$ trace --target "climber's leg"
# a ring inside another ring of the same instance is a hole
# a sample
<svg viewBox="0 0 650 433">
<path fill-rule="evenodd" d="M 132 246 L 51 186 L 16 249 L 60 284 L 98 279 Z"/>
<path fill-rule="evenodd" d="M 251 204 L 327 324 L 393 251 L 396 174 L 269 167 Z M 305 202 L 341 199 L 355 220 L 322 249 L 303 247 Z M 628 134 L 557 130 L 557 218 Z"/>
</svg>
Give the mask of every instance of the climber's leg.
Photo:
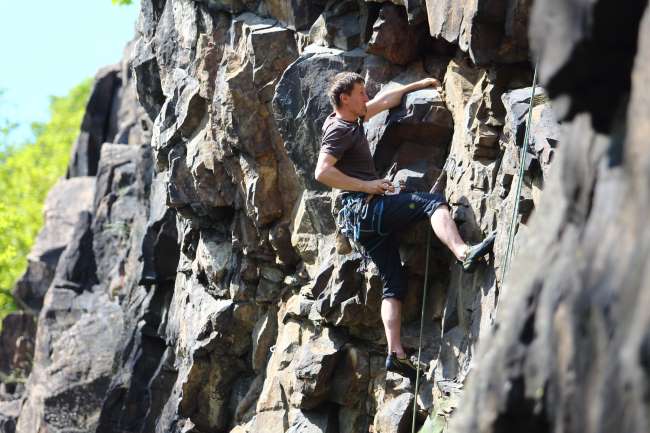
<svg viewBox="0 0 650 433">
<path fill-rule="evenodd" d="M 383 298 L 381 306 L 381 317 L 384 325 L 386 336 L 388 349 L 388 353 L 396 353 L 398 357 L 403 358 L 405 355 L 401 342 L 400 334 L 401 330 L 401 309 L 402 303 L 399 299 L 393 298 Z"/>
<path fill-rule="evenodd" d="M 384 209 L 381 224 L 381 230 L 387 232 L 402 229 L 425 218 L 429 218 L 434 232 L 460 261 L 467 248 L 467 246 L 460 236 L 455 223 L 451 217 L 449 206 L 443 194 L 439 193 L 417 193 L 402 193 L 397 195 L 380 197 L 384 204 Z"/>
<path fill-rule="evenodd" d="M 379 197 L 373 200 L 381 200 L 383 203 L 383 210 L 381 222 L 378 228 L 381 232 L 385 233 L 402 230 L 419 221 L 430 218 L 436 210 L 447 206 L 447 202 L 443 194 L 437 193 L 425 193 L 421 192 L 409 193 L 405 192 L 399 194 Z"/>
<path fill-rule="evenodd" d="M 451 251 L 458 260 L 463 260 L 468 247 L 459 234 L 457 227 L 451 216 L 448 206 L 439 206 L 434 212 L 430 219 L 433 230 L 436 235 Z"/>
<path fill-rule="evenodd" d="M 369 221 L 362 220 L 360 242 L 378 269 L 383 285 L 381 315 L 386 334 L 388 354 L 386 361 L 386 371 L 394 372 L 414 380 L 418 370 L 407 356 L 401 342 L 401 314 L 402 304 L 407 292 L 408 284 L 399 253 L 399 239 L 396 232 L 417 221 L 431 216 L 436 208 L 447 202 L 441 194 L 405 193 L 392 196 L 376 197 L 371 203 L 368 214 Z"/>
<path fill-rule="evenodd" d="M 440 206 L 434 213 L 431 218 L 431 224 L 434 231 L 439 238 L 452 252 L 462 264 L 464 270 L 468 272 L 473 272 L 481 258 L 490 251 L 491 251 L 496 237 L 496 231 L 494 231 L 487 236 L 479 243 L 471 246 L 466 244 L 461 238 L 458 232 L 457 226 L 453 220 L 447 207 Z"/>
<path fill-rule="evenodd" d="M 389 352 L 396 352 L 402 357 L 404 352 L 400 339 L 401 317 L 401 306 L 407 292 L 407 281 L 399 253 L 399 240 L 398 235 L 394 232 L 384 237 L 374 236 L 362 237 L 361 242 L 373 262 L 377 267 L 383 286 L 382 296 L 381 315 L 385 330 Z"/>
</svg>

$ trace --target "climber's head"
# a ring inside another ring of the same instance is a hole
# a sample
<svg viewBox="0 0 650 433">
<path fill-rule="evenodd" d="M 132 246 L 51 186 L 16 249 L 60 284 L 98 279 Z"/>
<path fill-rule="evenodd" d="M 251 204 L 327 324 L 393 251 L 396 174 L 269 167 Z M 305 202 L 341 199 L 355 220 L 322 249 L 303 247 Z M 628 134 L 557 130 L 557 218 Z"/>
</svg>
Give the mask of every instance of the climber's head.
<svg viewBox="0 0 650 433">
<path fill-rule="evenodd" d="M 346 111 L 358 117 L 364 117 L 367 111 L 366 104 L 369 100 L 365 88 L 365 81 L 359 74 L 351 72 L 343 72 L 336 75 L 333 79 L 328 93 L 330 98 L 330 102 L 335 110 L 339 110 Z"/>
</svg>

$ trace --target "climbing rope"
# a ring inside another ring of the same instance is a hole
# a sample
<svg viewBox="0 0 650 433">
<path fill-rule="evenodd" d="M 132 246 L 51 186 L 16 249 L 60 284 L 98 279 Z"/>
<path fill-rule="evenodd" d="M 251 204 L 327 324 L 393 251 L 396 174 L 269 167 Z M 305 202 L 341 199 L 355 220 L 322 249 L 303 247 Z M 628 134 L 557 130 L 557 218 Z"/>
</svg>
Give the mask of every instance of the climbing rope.
<svg viewBox="0 0 650 433">
<path fill-rule="evenodd" d="M 423 287 L 423 293 L 421 313 L 420 329 L 419 334 L 418 351 L 416 367 L 416 371 L 415 388 L 413 405 L 412 424 L 411 432 L 415 433 L 415 424 L 417 409 L 417 402 L 419 387 L 420 366 L 421 358 L 422 341 L 424 321 L 424 317 L 426 305 L 427 288 L 429 268 L 431 233 L 432 229 L 427 229 L 427 238 L 426 259 L 424 280 Z"/>
<path fill-rule="evenodd" d="M 524 174 L 525 157 L 529 146 L 529 137 L 532 120 L 532 113 L 535 101 L 535 93 L 537 81 L 538 62 L 536 62 L 534 73 L 528 114 L 525 132 L 524 143 L 522 147 L 520 157 L 519 178 L 518 178 L 514 205 L 512 215 L 507 246 L 502 270 L 501 281 L 503 283 L 509 264 L 512 252 L 512 247 L 514 242 L 516 223 L 519 207 L 520 197 Z"/>
<path fill-rule="evenodd" d="M 529 146 L 530 129 L 532 122 L 532 113 L 535 102 L 539 103 L 540 98 L 536 98 L 535 94 L 537 79 L 538 63 L 536 63 L 534 73 L 528 114 L 525 132 L 524 143 L 521 150 L 520 161 L 519 177 L 517 182 L 516 195 L 509 232 L 509 236 L 503 268 L 501 281 L 504 280 L 511 255 L 515 232 L 515 225 L 519 207 L 519 198 L 523 181 L 524 173 L 525 156 Z M 420 367 L 421 363 L 422 342 L 426 304 L 430 253 L 431 233 L 431 229 L 427 231 L 427 238 L 426 259 L 421 312 L 417 359 L 416 368 L 416 374 L 411 427 L 411 433 L 415 433 L 417 409 L 417 401 L 419 390 Z M 448 158 L 432 189 L 436 189 L 444 173 L 448 168 L 447 166 L 450 158 Z M 474 285 L 476 285 L 476 275 L 474 275 Z"/>
</svg>

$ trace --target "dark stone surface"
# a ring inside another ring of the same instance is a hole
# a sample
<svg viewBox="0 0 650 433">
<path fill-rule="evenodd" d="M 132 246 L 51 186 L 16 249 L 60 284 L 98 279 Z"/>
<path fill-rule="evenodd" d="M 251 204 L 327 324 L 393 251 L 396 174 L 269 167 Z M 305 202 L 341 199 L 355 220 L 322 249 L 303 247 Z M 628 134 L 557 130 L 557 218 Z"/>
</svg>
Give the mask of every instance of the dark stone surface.
<svg viewBox="0 0 650 433">
<path fill-rule="evenodd" d="M 96 273 L 97 269 L 93 249 L 92 214 L 89 212 L 84 212 L 80 215 L 71 240 L 62 255 L 52 283 L 54 287 L 69 289 L 78 292 L 89 290 L 98 282 Z"/>
<path fill-rule="evenodd" d="M 494 251 L 472 276 L 462 273 L 442 244 L 432 238 L 430 263 L 425 263 L 427 222 L 411 227 L 402 234 L 401 254 L 409 281 L 402 328 L 404 347 L 417 348 L 422 290 L 427 287 L 423 360 L 432 368 L 416 400 L 419 414 L 455 415 L 449 431 L 495 432 L 555 430 L 573 432 L 647 431 L 648 360 L 647 229 L 649 173 L 647 155 L 647 95 L 635 90 L 627 103 L 631 58 L 638 51 L 635 88 L 640 90 L 648 79 L 647 29 L 641 33 L 642 49 L 630 46 L 635 20 L 623 30 L 603 24 L 603 13 L 612 12 L 616 26 L 627 12 L 613 9 L 612 2 L 536 2 L 536 16 L 563 16 L 558 29 L 578 29 L 580 38 L 561 46 L 549 29 L 532 31 L 543 51 L 542 78 L 553 96 L 568 92 L 572 101 L 582 98 L 573 61 L 588 65 L 591 82 L 600 71 L 593 46 L 603 40 L 604 65 L 614 69 L 612 59 L 621 53 L 620 69 L 603 72 L 594 88 L 611 87 L 604 107 L 593 97 L 567 128 L 567 146 L 553 147 L 560 137 L 547 102 L 534 106 L 535 127 L 521 196 L 514 194 L 530 78 L 526 32 L 529 1 L 395 1 L 388 4 L 345 2 L 330 3 L 279 0 L 143 0 L 133 60 L 134 88 L 118 87 L 103 118 L 109 132 L 98 156 L 93 212 L 84 213 L 59 260 L 57 276 L 45 294 L 36 334 L 35 358 L 24 401 L 16 430 L 20 433 L 84 431 L 270 433 L 292 431 L 342 433 L 366 431 L 371 423 L 376 433 L 408 430 L 413 396 L 410 381 L 384 371 L 386 345 L 380 320 L 381 284 L 374 266 L 363 269 L 358 253 L 339 254 L 334 246 L 336 197 L 313 179 L 322 122 L 331 109 L 325 92 L 333 75 L 345 69 L 363 74 L 373 95 L 381 88 L 434 75 L 444 81 L 444 94 L 426 89 L 407 95 L 401 105 L 365 124 L 381 170 L 398 161 L 398 176 L 419 189 L 432 183 L 448 160 L 445 190 L 464 239 L 475 242 L 493 228 L 499 230 Z M 416 51 L 404 48 L 411 27 L 424 26 L 422 12 L 428 5 L 430 32 L 441 39 Z M 514 203 L 522 204 L 515 217 L 515 264 L 504 285 L 500 277 Z M 380 18 L 377 28 L 389 41 L 377 56 L 364 49 L 381 6 L 400 19 Z M 305 44 L 307 28 L 324 30 L 314 42 L 347 50 Z M 2 404 L 0 420 L 9 428 L 18 411 Z M 124 82 L 132 79 L 123 61 L 116 76 Z M 146 114 L 131 106 L 135 90 Z M 89 157 L 79 146 L 75 168 Z M 552 106 L 562 111 L 562 101 L 556 97 Z M 624 45 L 614 50 L 619 31 Z"/>
<path fill-rule="evenodd" d="M 565 431 L 570 432 L 646 432 L 649 427 L 647 415 L 649 372 L 646 360 L 649 316 L 644 306 L 648 298 L 648 242 L 647 219 L 650 178 L 647 144 L 648 98 L 644 88 L 649 77 L 650 15 L 647 9 L 643 15 L 638 3 L 618 9 L 613 2 L 599 1 L 589 5 L 576 1 L 563 4 L 562 9 L 554 2 L 536 3 L 534 17 L 539 24 L 555 22 L 552 33 L 544 25 L 534 26 L 531 36 L 535 46 L 542 50 L 542 81 L 553 95 L 568 92 L 557 101 L 559 118 L 572 117 L 565 125 L 565 146 L 560 148 L 540 203 L 530 223 L 532 235 L 526 247 L 516 259 L 501 296 L 505 296 L 495 331 L 484 337 L 476 357 L 481 360 L 469 378 L 469 386 L 451 430 L 455 432 Z M 581 86 L 584 78 L 574 79 L 580 72 L 593 73 L 610 64 L 616 57 L 616 73 L 600 75 L 595 87 L 606 92 L 597 100 Z M 623 37 L 640 41 L 635 54 L 627 43 L 611 57 L 606 47 Z M 629 13 L 624 30 L 612 25 Z M 552 44 L 560 36 L 574 35 L 560 44 Z M 584 13 L 591 13 L 594 19 L 586 22 L 579 18 Z M 636 24 L 641 14 L 644 18 L 637 34 Z"/>
<path fill-rule="evenodd" d="M 352 71 L 360 71 L 365 55 L 355 51 L 338 54 L 328 51 L 320 53 L 308 53 L 301 56 L 285 70 L 276 87 L 273 102 L 273 112 L 288 154 L 296 166 L 296 171 L 303 186 L 322 191 L 325 187 L 314 179 L 313 174 L 320 146 L 321 128 L 326 116 L 332 111 L 327 95 L 328 82 L 337 73 L 345 70 Z"/>
<path fill-rule="evenodd" d="M 392 63 L 400 65 L 407 65 L 418 58 L 424 46 L 427 35 L 425 24 L 410 25 L 408 21 L 406 12 L 404 8 L 396 6 L 389 2 L 385 2 L 381 8 L 378 19 L 374 22 L 372 36 L 368 43 L 367 51 L 372 54 L 380 55 Z"/>
<path fill-rule="evenodd" d="M 632 0 L 622 7 L 614 0 L 590 2 L 552 0 L 536 3 L 531 18 L 531 46 L 541 61 L 539 69 L 541 80 L 554 100 L 554 107 L 560 118 L 570 119 L 580 113 L 586 112 L 591 114 L 594 129 L 598 132 L 610 133 L 618 105 L 625 104 L 624 98 L 631 90 L 631 73 L 637 51 L 639 25 L 648 0 Z"/>
<path fill-rule="evenodd" d="M 17 431 L 30 431 L 41 428 L 63 431 L 73 423 L 92 430 L 118 425 L 131 428 L 144 420 L 150 404 L 146 398 L 149 378 L 155 372 L 165 349 L 164 339 L 159 338 L 159 327 L 171 296 L 169 285 L 156 286 L 147 293 L 137 286 L 140 266 L 138 249 L 132 246 L 141 244 L 146 221 L 153 163 L 149 146 L 105 144 L 102 148 L 97 175 L 93 213 L 83 212 L 70 241 L 60 259 L 52 285 L 46 295 L 40 317 L 32 375 L 32 379 L 44 378 L 48 385 L 41 387 L 27 386 L 22 414 L 18 422 Z M 128 297 L 124 312 L 114 300 Z M 124 369 L 116 372 L 113 365 L 122 365 Z M 44 413 L 43 417 L 34 415 L 35 411 Z"/>
<path fill-rule="evenodd" d="M 324 8 L 327 2 L 326 0 L 264 0 L 265 7 L 269 16 L 278 19 L 282 25 L 294 30 L 308 29 L 312 25 Z M 254 11 L 253 8 L 248 10 Z"/>
<path fill-rule="evenodd" d="M 424 89 L 409 93 L 405 96 L 403 104 L 372 118 L 368 125 L 369 139 L 374 150 L 375 165 L 379 173 L 384 173 L 393 163 L 397 163 L 397 169 L 407 168 L 423 170 L 428 173 L 427 180 L 431 185 L 438 174 L 428 171 L 441 168 L 447 155 L 454 127 L 451 115 L 437 91 L 433 89 Z M 422 161 L 427 161 L 422 168 Z"/>
<path fill-rule="evenodd" d="M 67 245 L 73 240 L 73 234 L 83 212 L 91 211 L 94 188 L 94 177 L 83 176 L 69 179 L 61 179 L 49 192 L 45 202 L 44 211 L 45 222 L 35 241 L 29 254 L 27 270 L 16 283 L 12 293 L 21 308 L 33 312 L 36 316 L 42 305 L 43 298 L 54 277 L 58 262 Z M 75 197 L 74 201 L 70 201 L 70 197 Z"/>
<path fill-rule="evenodd" d="M 136 46 L 137 53 L 133 63 L 133 67 L 135 79 L 135 85 L 138 91 L 140 102 L 150 118 L 155 119 L 161 110 L 164 99 L 160 82 L 160 70 L 157 61 L 150 47 L 144 45 L 141 38 Z"/>
<path fill-rule="evenodd" d="M 534 175 L 538 175 L 542 177 L 542 173 L 537 173 L 542 165 L 548 166 L 552 160 L 557 145 L 560 140 L 561 134 L 555 115 L 550 105 L 543 102 L 546 97 L 542 88 L 538 88 L 535 94 L 538 101 L 533 100 L 533 116 L 534 122 L 529 134 L 529 145 L 525 162 L 525 170 Z M 502 98 L 506 113 L 505 119 L 507 132 L 502 139 L 513 140 L 519 148 L 524 145 L 526 124 L 528 117 L 532 88 L 525 88 L 511 91 L 503 94 Z"/>
<path fill-rule="evenodd" d="M 370 21 L 368 8 L 373 6 L 354 0 L 347 0 L 340 2 L 329 2 L 323 12 L 310 28 L 309 35 L 311 43 L 321 45 L 327 47 L 335 47 L 347 51 L 358 47 L 367 42 L 368 34 L 371 30 L 372 24 Z"/>
<path fill-rule="evenodd" d="M 109 121 L 113 107 L 113 101 L 116 91 L 122 83 L 119 73 L 119 65 L 105 67 L 97 73 L 82 122 L 80 135 L 74 145 L 66 176 L 67 178 L 79 176 L 92 176 L 96 174 L 102 144 L 115 134 L 115 125 Z"/>
<path fill-rule="evenodd" d="M 149 218 L 142 244 L 143 265 L 141 278 L 139 284 L 145 285 L 160 284 L 174 280 L 180 252 L 180 248 L 175 217 L 175 213 L 165 205 L 164 175 L 159 175 L 152 181 L 149 208 Z"/>
<path fill-rule="evenodd" d="M 527 30 L 529 11 L 532 4 L 531 0 L 496 1 L 490 0 L 469 1 L 443 0 L 426 0 L 430 34 L 434 37 L 443 39 L 458 46 L 471 57 L 474 62 L 479 65 L 485 65 L 492 62 L 505 63 L 514 63 L 528 60 L 528 45 Z"/>
</svg>

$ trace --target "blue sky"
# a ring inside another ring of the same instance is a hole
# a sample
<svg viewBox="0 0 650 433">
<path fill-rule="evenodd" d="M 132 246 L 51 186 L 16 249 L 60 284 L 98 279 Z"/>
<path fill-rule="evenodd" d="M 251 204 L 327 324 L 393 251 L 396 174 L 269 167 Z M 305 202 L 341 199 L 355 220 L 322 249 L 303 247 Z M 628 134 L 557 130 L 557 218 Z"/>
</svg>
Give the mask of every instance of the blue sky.
<svg viewBox="0 0 650 433">
<path fill-rule="evenodd" d="M 29 125 L 31 121 L 45 121 L 49 119 L 49 95 L 63 96 L 73 87 L 87 77 L 92 77 L 101 66 L 118 62 L 122 57 L 125 44 L 135 36 L 135 25 L 139 11 L 139 2 L 135 0 L 131 6 L 114 6 L 110 0 L 0 0 L 0 43 L 2 63 L 0 67 L 0 89 L 5 90 L 0 102 L 0 117 L 19 123 L 21 127 L 12 136 L 12 142 L 19 142 L 32 137 Z"/>
</svg>

